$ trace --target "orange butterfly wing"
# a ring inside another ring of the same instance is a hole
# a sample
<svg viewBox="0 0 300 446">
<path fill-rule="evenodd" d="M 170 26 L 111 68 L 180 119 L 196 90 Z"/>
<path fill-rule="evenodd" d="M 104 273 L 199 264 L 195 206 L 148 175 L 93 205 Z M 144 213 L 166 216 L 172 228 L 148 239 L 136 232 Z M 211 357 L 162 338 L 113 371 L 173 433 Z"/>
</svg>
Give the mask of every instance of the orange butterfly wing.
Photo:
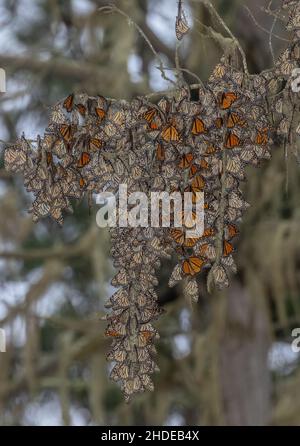
<svg viewBox="0 0 300 446">
<path fill-rule="evenodd" d="M 193 180 L 191 185 L 193 193 L 194 192 L 198 192 L 204 189 L 205 185 L 205 182 L 202 176 L 198 175 Z"/>
<path fill-rule="evenodd" d="M 149 123 L 151 123 L 155 116 L 156 116 L 157 110 L 155 109 L 151 109 L 146 112 L 145 112 L 143 116 L 145 120 Z"/>
<path fill-rule="evenodd" d="M 86 107 L 82 104 L 76 104 L 76 107 L 79 112 L 82 116 L 85 116 L 86 114 Z"/>
<path fill-rule="evenodd" d="M 193 256 L 189 258 L 190 259 L 184 261 L 182 267 L 183 272 L 187 275 L 194 275 L 200 272 L 205 262 L 204 261 L 204 260 L 198 257 L 194 256 Z"/>
<path fill-rule="evenodd" d="M 227 136 L 225 146 L 226 148 L 231 149 L 240 145 L 240 140 L 238 136 L 232 132 L 229 132 Z"/>
<path fill-rule="evenodd" d="M 172 238 L 176 241 L 176 243 L 180 244 L 180 245 L 184 243 L 184 234 L 182 230 L 178 229 L 173 229 L 171 230 L 171 234 Z"/>
<path fill-rule="evenodd" d="M 214 228 L 207 228 L 203 233 L 202 237 L 204 238 L 206 237 L 210 237 L 214 235 L 215 235 L 215 231 Z"/>
<path fill-rule="evenodd" d="M 101 108 L 97 107 L 95 108 L 95 112 L 97 116 L 100 120 L 103 120 L 106 114 L 105 110 Z"/>
<path fill-rule="evenodd" d="M 190 168 L 189 176 L 190 178 L 194 176 L 198 170 L 197 166 L 194 164 L 192 164 Z"/>
<path fill-rule="evenodd" d="M 183 169 L 188 168 L 190 165 L 193 159 L 193 154 L 191 153 L 190 153 L 183 155 L 183 156 L 179 164 L 179 167 Z"/>
<path fill-rule="evenodd" d="M 228 234 L 230 238 L 230 239 L 238 235 L 239 233 L 239 232 L 236 226 L 232 224 L 229 224 L 227 227 Z"/>
<path fill-rule="evenodd" d="M 91 138 L 89 143 L 89 147 L 91 151 L 98 150 L 102 147 L 102 141 L 100 139 L 96 138 Z"/>
<path fill-rule="evenodd" d="M 209 167 L 209 165 L 207 161 L 202 159 L 200 163 L 201 170 L 202 169 L 207 170 Z"/>
<path fill-rule="evenodd" d="M 223 248 L 223 255 L 225 256 L 229 256 L 234 250 L 233 245 L 227 241 L 224 241 Z"/>
<path fill-rule="evenodd" d="M 63 124 L 59 127 L 59 131 L 62 136 L 66 141 L 70 141 L 72 134 L 72 128 L 71 126 L 66 124 Z"/>
<path fill-rule="evenodd" d="M 268 138 L 267 129 L 263 129 L 262 131 L 258 131 L 256 136 L 255 143 L 258 145 L 266 145 L 268 142 Z"/>
<path fill-rule="evenodd" d="M 221 95 L 219 103 L 221 109 L 225 110 L 229 109 L 234 102 L 238 99 L 238 96 L 233 92 L 225 92 L 221 94 Z"/>
<path fill-rule="evenodd" d="M 80 157 L 77 164 L 77 167 L 81 168 L 87 165 L 90 161 L 90 156 L 87 152 L 83 152 Z"/>
<path fill-rule="evenodd" d="M 206 133 L 206 128 L 204 123 L 200 118 L 196 117 L 194 120 L 192 128 L 192 134 L 194 135 L 198 135 L 204 133 Z"/>
<path fill-rule="evenodd" d="M 68 111 L 66 112 L 71 112 L 73 108 L 74 96 L 74 94 L 70 94 L 64 101 L 63 103 L 63 107 Z"/>
<path fill-rule="evenodd" d="M 179 134 L 177 130 L 173 125 L 170 125 L 164 129 L 161 135 L 163 139 L 167 142 L 174 142 L 179 141 Z"/>
<path fill-rule="evenodd" d="M 121 336 L 121 334 L 115 330 L 113 329 L 107 329 L 105 333 L 105 336 L 110 337 L 117 337 Z"/>
<path fill-rule="evenodd" d="M 47 161 L 47 165 L 50 165 L 52 163 L 53 159 L 52 153 L 51 152 L 47 152 L 46 157 Z"/>
<path fill-rule="evenodd" d="M 186 238 L 184 244 L 185 247 L 190 248 L 192 247 L 197 243 L 198 239 L 199 238 Z"/>
<path fill-rule="evenodd" d="M 246 122 L 240 118 L 240 116 L 236 113 L 230 113 L 228 117 L 227 123 L 227 127 L 230 128 L 232 128 L 238 125 L 243 127 L 244 126 Z"/>
</svg>

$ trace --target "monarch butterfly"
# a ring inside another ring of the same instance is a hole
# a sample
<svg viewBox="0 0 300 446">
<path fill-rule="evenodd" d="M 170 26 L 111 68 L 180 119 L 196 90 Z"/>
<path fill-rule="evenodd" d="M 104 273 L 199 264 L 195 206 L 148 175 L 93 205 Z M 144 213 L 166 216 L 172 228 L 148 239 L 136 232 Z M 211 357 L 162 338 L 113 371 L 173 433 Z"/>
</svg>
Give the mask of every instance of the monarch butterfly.
<svg viewBox="0 0 300 446">
<path fill-rule="evenodd" d="M 238 228 L 233 224 L 229 224 L 225 229 L 226 233 L 226 235 L 229 240 L 233 238 L 239 234 Z"/>
<path fill-rule="evenodd" d="M 255 159 L 255 153 L 252 148 L 253 147 L 246 147 L 248 148 L 244 148 L 239 154 L 241 160 L 245 163 L 249 163 L 254 161 Z"/>
<path fill-rule="evenodd" d="M 179 139 L 179 134 L 177 130 L 173 125 L 168 125 L 163 131 L 161 135 L 162 138 L 167 142 L 178 142 L 180 138 Z"/>
<path fill-rule="evenodd" d="M 216 284 L 221 287 L 226 286 L 230 285 L 229 284 L 228 278 L 225 270 L 222 266 L 218 265 L 212 269 L 213 276 Z"/>
<path fill-rule="evenodd" d="M 217 151 L 219 150 L 219 149 L 212 145 L 209 145 L 206 150 L 204 154 L 206 156 L 212 155 L 213 154 Z"/>
<path fill-rule="evenodd" d="M 207 228 L 203 233 L 202 237 L 200 238 L 204 238 L 214 236 L 216 231 L 215 230 L 214 228 Z"/>
<path fill-rule="evenodd" d="M 184 233 L 182 230 L 178 229 L 172 229 L 171 231 L 171 235 L 177 244 L 187 246 L 185 247 L 189 247 L 189 248 L 194 246 L 198 240 L 198 238 L 186 238 Z"/>
<path fill-rule="evenodd" d="M 213 78 L 221 78 L 225 75 L 226 71 L 226 69 L 224 65 L 220 64 L 218 64 L 215 68 L 212 75 Z"/>
<path fill-rule="evenodd" d="M 106 356 L 107 360 L 119 362 L 123 362 L 126 360 L 127 354 L 125 350 L 119 348 L 121 347 L 117 346 L 114 348 L 109 352 L 108 352 Z"/>
<path fill-rule="evenodd" d="M 111 328 L 110 328 L 105 331 L 105 336 L 110 337 L 120 337 L 123 335 L 116 330 Z"/>
<path fill-rule="evenodd" d="M 184 290 L 185 294 L 193 298 L 194 297 L 198 298 L 199 291 L 196 279 L 191 279 L 189 280 L 184 282 L 183 287 L 184 285 Z"/>
<path fill-rule="evenodd" d="M 100 139 L 96 138 L 91 138 L 89 141 L 89 148 L 91 151 L 95 151 L 99 150 L 102 146 L 102 141 Z"/>
<path fill-rule="evenodd" d="M 295 10 L 295 13 L 290 15 L 287 25 L 287 29 L 289 30 L 298 29 L 300 28 L 300 19 L 299 12 Z"/>
<path fill-rule="evenodd" d="M 206 243 L 202 245 L 199 250 L 199 255 L 204 258 L 210 260 L 214 260 L 216 256 L 216 252 L 214 246 L 208 243 Z"/>
<path fill-rule="evenodd" d="M 86 183 L 84 179 L 85 178 L 80 177 L 79 184 L 80 188 L 83 188 L 84 187 Z"/>
<path fill-rule="evenodd" d="M 238 125 L 242 127 L 246 124 L 246 120 L 245 122 L 237 113 L 234 113 L 230 112 L 227 121 L 227 126 L 228 128 L 232 128 Z"/>
<path fill-rule="evenodd" d="M 238 96 L 233 92 L 222 92 L 219 98 L 219 105 L 222 110 L 226 110 L 230 108 L 233 103 L 238 99 Z"/>
<path fill-rule="evenodd" d="M 257 132 L 256 138 L 255 139 L 255 143 L 259 145 L 266 145 L 268 142 L 268 133 L 267 135 L 268 129 L 266 128 Z"/>
<path fill-rule="evenodd" d="M 85 152 L 83 152 L 80 157 L 77 163 L 77 167 L 79 168 L 83 168 L 85 166 L 89 163 L 91 158 L 90 157 L 89 153 Z"/>
<path fill-rule="evenodd" d="M 72 136 L 72 129 L 71 125 L 63 124 L 59 126 L 59 131 L 62 136 L 66 141 L 70 141 Z"/>
<path fill-rule="evenodd" d="M 168 114 L 170 110 L 171 106 L 171 104 L 169 100 L 167 98 L 163 97 L 157 104 L 160 110 L 161 110 L 166 114 Z"/>
<path fill-rule="evenodd" d="M 52 153 L 51 152 L 47 152 L 46 155 L 47 165 L 50 165 L 52 163 L 53 159 Z"/>
<path fill-rule="evenodd" d="M 240 141 L 241 142 L 238 136 L 234 133 L 229 131 L 227 135 L 225 144 L 225 148 L 230 149 L 231 149 L 240 145 Z"/>
<path fill-rule="evenodd" d="M 176 18 L 175 30 L 177 39 L 180 41 L 189 30 L 189 26 L 186 19 L 184 12 L 182 8 L 182 2 L 183 1 L 179 0 L 178 7 L 178 14 Z"/>
<path fill-rule="evenodd" d="M 136 392 L 139 392 L 143 390 L 143 388 L 141 380 L 139 376 L 135 376 L 134 378 L 127 381 L 123 383 L 122 390 L 124 393 L 126 399 L 126 395 L 128 401 L 130 396 L 131 395 Z"/>
<path fill-rule="evenodd" d="M 183 276 L 182 266 L 181 264 L 177 264 L 174 268 L 170 276 L 168 283 L 170 287 L 172 287 L 182 280 Z M 176 252 L 180 253 L 179 254 L 180 255 L 184 255 L 183 249 L 181 253 L 176 248 Z"/>
<path fill-rule="evenodd" d="M 112 122 L 118 126 L 120 126 L 124 124 L 125 119 L 125 115 L 124 110 L 120 110 L 118 111 L 112 115 L 111 120 L 112 118 Z"/>
<path fill-rule="evenodd" d="M 154 389 L 154 385 L 151 379 L 148 374 L 143 374 L 141 377 L 142 382 L 145 389 L 149 391 L 153 391 Z"/>
<path fill-rule="evenodd" d="M 227 166 L 226 167 L 226 171 L 230 173 L 234 176 L 242 180 L 245 176 L 244 168 L 242 162 L 241 162 L 239 157 L 235 156 L 228 160 Z"/>
<path fill-rule="evenodd" d="M 62 109 L 57 106 L 55 107 L 54 107 L 50 117 L 50 122 L 56 124 L 60 124 L 65 122 L 66 120 L 65 116 Z"/>
<path fill-rule="evenodd" d="M 245 209 L 249 207 L 249 204 L 239 196 L 240 195 L 235 192 L 232 192 L 229 197 L 228 201 L 229 205 L 230 208 L 239 209 Z"/>
<path fill-rule="evenodd" d="M 179 167 L 183 169 L 185 169 L 189 167 L 193 159 L 194 158 L 192 153 L 184 154 L 179 164 Z"/>
<path fill-rule="evenodd" d="M 228 268 L 230 270 L 235 273 L 237 272 L 237 267 L 232 256 L 227 256 L 229 257 L 222 257 L 221 262 L 223 266 Z"/>
<path fill-rule="evenodd" d="M 147 121 L 149 126 L 151 130 L 158 130 L 161 125 L 161 121 L 158 115 L 158 113 L 156 109 L 150 109 L 150 110 L 146 112 L 143 116 L 146 121 Z"/>
<path fill-rule="evenodd" d="M 297 2 L 297 0 L 283 0 L 283 6 L 282 4 L 283 9 L 285 9 L 291 6 L 294 6 Z"/>
<path fill-rule="evenodd" d="M 140 328 L 141 332 L 146 331 L 150 332 L 151 334 L 152 332 L 152 336 L 156 336 L 154 337 L 159 338 L 159 335 L 157 331 L 152 325 L 151 323 L 146 323 L 148 324 L 144 324 L 140 326 Z"/>
<path fill-rule="evenodd" d="M 157 160 L 162 161 L 166 160 L 165 159 L 165 151 L 163 146 L 161 145 L 163 144 L 158 144 L 156 148 L 156 152 Z"/>
<path fill-rule="evenodd" d="M 141 330 L 140 333 L 143 339 L 145 340 L 146 344 L 148 344 L 155 335 L 155 332 L 154 331 L 146 330 Z"/>
<path fill-rule="evenodd" d="M 187 259 L 189 260 L 184 260 L 183 264 L 182 265 L 182 270 L 184 274 L 188 275 L 192 275 L 192 276 L 200 272 L 205 262 L 204 260 L 200 258 L 195 256 L 192 256 Z"/>
<path fill-rule="evenodd" d="M 129 376 L 129 367 L 125 364 L 116 364 L 112 370 L 110 375 L 111 377 L 114 381 L 118 381 L 121 379 L 127 379 Z"/>
<path fill-rule="evenodd" d="M 190 248 L 194 247 L 197 242 L 200 239 L 198 238 L 193 237 L 189 237 L 185 239 L 184 246 L 188 248 Z"/>
<path fill-rule="evenodd" d="M 202 134 L 207 132 L 206 128 L 204 123 L 200 118 L 196 117 L 193 122 L 192 130 L 192 134 L 195 135 L 197 135 Z"/>
<path fill-rule="evenodd" d="M 157 110 L 155 108 L 151 108 L 153 109 L 150 109 L 143 114 L 143 117 L 150 125 L 156 115 L 157 114 Z"/>
<path fill-rule="evenodd" d="M 192 192 L 198 192 L 204 189 L 205 185 L 205 182 L 202 176 L 199 175 L 195 177 L 192 182 L 191 185 Z"/>
<path fill-rule="evenodd" d="M 233 245 L 227 241 L 225 240 L 223 244 L 223 255 L 226 256 L 230 255 L 234 250 Z"/>
<path fill-rule="evenodd" d="M 103 108 L 97 107 L 95 107 L 95 111 L 97 118 L 101 121 L 105 118 L 106 114 L 106 112 Z"/>
<path fill-rule="evenodd" d="M 67 111 L 69 113 L 72 111 L 73 107 L 74 98 L 74 94 L 71 94 L 64 100 L 63 105 L 63 106 Z"/>
<path fill-rule="evenodd" d="M 152 307 L 151 305 L 151 307 L 140 309 L 140 322 L 142 323 L 146 323 L 154 319 L 157 319 L 164 310 L 163 309 L 156 306 L 157 307 Z"/>
<path fill-rule="evenodd" d="M 87 109 L 86 108 L 83 104 L 76 104 L 76 108 L 80 114 L 84 117 L 86 114 Z"/>
<path fill-rule="evenodd" d="M 113 305 L 117 306 L 121 308 L 125 308 L 129 307 L 130 303 L 128 296 L 128 294 L 124 289 L 120 289 L 115 293 L 113 295 L 110 299 L 113 304 Z"/>
<path fill-rule="evenodd" d="M 189 175 L 190 178 L 194 176 L 198 170 L 197 166 L 194 164 L 192 164 L 190 168 Z"/>
<path fill-rule="evenodd" d="M 206 160 L 202 159 L 200 162 L 200 165 L 201 169 L 207 170 L 209 168 L 209 164 Z"/>
</svg>

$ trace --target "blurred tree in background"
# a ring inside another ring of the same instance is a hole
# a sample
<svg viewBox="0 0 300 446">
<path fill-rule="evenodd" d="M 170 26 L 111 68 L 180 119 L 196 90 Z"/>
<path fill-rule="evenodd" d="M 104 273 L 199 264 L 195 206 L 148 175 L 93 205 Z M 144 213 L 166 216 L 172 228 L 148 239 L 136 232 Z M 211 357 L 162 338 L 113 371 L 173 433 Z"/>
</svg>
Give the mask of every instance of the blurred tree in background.
<svg viewBox="0 0 300 446">
<path fill-rule="evenodd" d="M 291 350 L 291 330 L 300 325 L 300 202 L 300 170 L 298 165 L 278 148 L 274 148 L 272 159 L 259 170 L 249 169 L 249 180 L 245 186 L 246 198 L 252 205 L 243 224 L 237 259 L 239 271 L 228 290 L 208 295 L 204 285 L 199 303 L 193 305 L 185 301 L 180 288 L 168 289 L 167 281 L 172 265 L 166 262 L 160 273 L 159 297 L 167 312 L 158 323 L 161 339 L 158 343 L 160 372 L 155 378 L 156 392 L 137 397 L 130 405 L 126 405 L 117 386 L 109 381 L 105 353 L 108 347 L 103 335 L 104 300 L 113 292 L 109 282 L 114 272 L 109 259 L 109 242 L 107 233 L 96 226 L 94 205 L 90 210 L 87 202 L 74 206 L 74 214 L 67 216 L 63 230 L 49 219 L 34 225 L 27 211 L 31 198 L 23 189 L 22 179 L 5 173 L 1 160 L 0 177 L 0 252 L 1 264 L 0 326 L 7 332 L 7 353 L 0 353 L 0 424 L 70 424 L 137 425 L 141 424 L 232 425 L 300 424 L 300 405 L 297 392 L 300 382 L 300 357 Z M 107 3 L 101 0 L 2 0 L 0 7 L 0 66 L 6 69 L 8 81 L 7 92 L 0 101 L 0 123 L 1 141 L 12 141 L 24 131 L 29 138 L 43 132 L 48 120 L 48 107 L 73 91 L 129 99 L 138 95 L 166 89 L 168 85 L 161 77 L 155 58 L 141 35 L 122 16 L 101 14 L 96 10 Z M 261 8 L 263 2 L 256 0 L 218 0 L 213 3 L 245 50 L 252 74 L 273 65 L 269 33 L 273 20 Z M 181 47 L 181 64 L 205 80 L 226 48 L 226 39 L 220 37 L 224 32 L 198 1 L 185 1 L 192 31 Z M 174 25 L 178 6 L 175 0 L 121 0 L 116 2 L 143 30 L 167 66 L 174 66 L 175 42 Z M 272 39 L 275 55 L 279 54 L 289 36 L 277 25 Z M 184 75 L 188 83 L 195 80 L 188 74 Z M 212 39 L 211 28 L 217 31 Z"/>
</svg>

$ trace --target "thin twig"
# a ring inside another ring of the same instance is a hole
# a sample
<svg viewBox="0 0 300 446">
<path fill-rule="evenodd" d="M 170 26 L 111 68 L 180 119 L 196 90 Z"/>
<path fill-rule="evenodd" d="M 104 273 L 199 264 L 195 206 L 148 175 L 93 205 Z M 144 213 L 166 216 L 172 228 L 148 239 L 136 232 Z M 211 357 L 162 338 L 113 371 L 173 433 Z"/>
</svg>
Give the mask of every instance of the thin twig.
<svg viewBox="0 0 300 446">
<path fill-rule="evenodd" d="M 195 1 L 200 1 L 217 20 L 219 23 L 221 25 L 231 38 L 233 42 L 238 49 L 240 53 L 242 60 L 244 72 L 249 76 L 249 72 L 245 53 L 240 44 L 238 40 L 233 34 L 226 24 L 210 1 L 206 0 L 192 0 Z"/>
<path fill-rule="evenodd" d="M 275 57 L 272 42 L 273 31 L 275 26 L 277 22 L 277 18 L 275 17 L 274 17 L 272 25 L 270 30 L 269 37 L 269 46 L 273 62 L 274 66 L 275 64 Z"/>
<path fill-rule="evenodd" d="M 244 7 L 247 11 L 249 15 L 257 27 L 264 32 L 268 34 L 270 34 L 270 30 L 267 29 L 260 25 L 250 9 L 249 8 L 248 6 L 244 6 Z M 289 40 L 274 33 L 272 33 L 272 36 L 282 41 L 289 42 Z M 277 20 L 279 18 L 276 16 L 273 18 Z"/>
<path fill-rule="evenodd" d="M 149 39 L 139 25 L 135 22 L 133 20 L 127 13 L 120 9 L 116 6 L 112 4 L 111 5 L 105 6 L 98 9 L 98 11 L 106 13 L 112 13 L 116 12 L 124 17 L 128 20 L 129 25 L 133 25 L 139 33 L 143 38 L 149 47 L 155 57 L 159 62 L 159 66 L 158 68 L 160 71 L 163 79 L 169 82 L 175 86 L 176 86 L 176 82 L 166 76 L 162 59 L 161 58 L 154 48 L 152 44 Z"/>
</svg>

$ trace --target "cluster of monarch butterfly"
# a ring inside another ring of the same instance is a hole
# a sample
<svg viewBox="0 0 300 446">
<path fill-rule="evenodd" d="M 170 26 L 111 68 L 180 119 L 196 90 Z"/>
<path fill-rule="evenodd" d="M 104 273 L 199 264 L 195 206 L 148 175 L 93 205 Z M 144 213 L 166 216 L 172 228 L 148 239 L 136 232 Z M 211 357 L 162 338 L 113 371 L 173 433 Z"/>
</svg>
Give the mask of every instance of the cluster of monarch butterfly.
<svg viewBox="0 0 300 446">
<path fill-rule="evenodd" d="M 112 347 L 107 356 L 108 360 L 113 361 L 114 366 L 111 372 L 111 378 L 116 381 L 120 381 L 125 398 L 129 400 L 133 393 L 154 389 L 151 374 L 158 369 L 153 358 L 156 352 L 153 342 L 160 337 L 151 323 L 164 311 L 157 305 L 157 296 L 154 288 L 158 283 L 155 272 L 160 265 L 160 257 L 169 257 L 168 248 L 162 244 L 159 238 L 155 236 L 152 229 L 144 228 L 124 229 L 111 229 L 112 251 L 115 267 L 120 269 L 112 281 L 112 285 L 119 288 L 107 302 L 105 306 L 113 311 L 105 317 L 108 321 L 108 326 L 105 335 L 113 339 Z"/>
<path fill-rule="evenodd" d="M 274 125 L 278 139 L 285 148 L 285 155 L 288 156 L 288 147 L 293 152 L 296 157 L 298 162 L 300 161 L 300 147 L 299 142 L 300 130 L 299 97 L 299 81 L 300 55 L 300 3 L 297 1 L 285 0 L 283 7 L 288 10 L 288 14 L 283 15 L 287 29 L 293 33 L 293 37 L 287 47 L 280 56 L 276 62 L 273 83 L 273 88 L 270 106 L 273 114 Z"/>
<path fill-rule="evenodd" d="M 228 286 L 230 273 L 237 271 L 233 257 L 235 240 L 239 232 L 238 225 L 248 205 L 243 196 L 240 185 L 246 178 L 245 169 L 247 165 L 259 166 L 262 160 L 270 158 L 270 149 L 276 125 L 266 98 L 272 92 L 274 100 L 271 105 L 281 117 L 277 132 L 284 128 L 287 135 L 291 130 L 285 123 L 286 88 L 280 91 L 280 80 L 288 77 L 300 61 L 300 47 L 297 37 L 279 59 L 274 71 L 250 76 L 232 67 L 228 58 L 222 58 L 206 84 L 199 87 L 199 99 L 191 100 L 189 88 L 181 87 L 170 97 L 164 97 L 154 104 L 141 97 L 130 102 L 109 100 L 102 96 L 90 97 L 84 94 L 72 94 L 53 107 L 49 125 L 43 137 L 33 144 L 24 137 L 5 149 L 5 162 L 7 169 L 24 174 L 26 188 L 36 196 L 31 210 L 35 221 L 49 215 L 62 225 L 64 210 L 71 211 L 70 199 L 81 199 L 83 195 L 105 191 L 116 192 L 120 184 L 126 184 L 129 192 L 142 191 L 148 196 L 153 192 L 191 192 L 193 206 L 197 205 L 200 192 L 204 194 L 204 232 L 188 238 L 187 231 L 195 225 L 194 211 L 187 216 L 184 209 L 179 215 L 182 227 L 174 227 L 175 209 L 171 207 L 171 227 L 139 228 L 111 228 L 111 256 L 118 271 L 111 283 L 117 290 L 105 305 L 112 311 L 106 315 L 107 323 L 106 336 L 113 340 L 112 347 L 107 356 L 114 365 L 111 372 L 112 379 L 119 382 L 127 400 L 135 393 L 153 389 L 151 375 L 157 368 L 154 359 L 155 351 L 154 342 L 159 335 L 151 323 L 163 312 L 157 303 L 155 288 L 157 284 L 156 271 L 164 257 L 176 256 L 177 262 L 169 281 L 170 287 L 182 280 L 185 293 L 193 300 L 197 300 L 199 293 L 198 285 L 200 273 L 206 277 L 208 288 Z M 290 8 L 288 27 L 298 35 L 300 27 L 295 15 L 300 16 L 298 2 L 285 0 L 284 6 Z M 180 1 L 175 30 L 180 41 L 189 29 Z"/>
</svg>

